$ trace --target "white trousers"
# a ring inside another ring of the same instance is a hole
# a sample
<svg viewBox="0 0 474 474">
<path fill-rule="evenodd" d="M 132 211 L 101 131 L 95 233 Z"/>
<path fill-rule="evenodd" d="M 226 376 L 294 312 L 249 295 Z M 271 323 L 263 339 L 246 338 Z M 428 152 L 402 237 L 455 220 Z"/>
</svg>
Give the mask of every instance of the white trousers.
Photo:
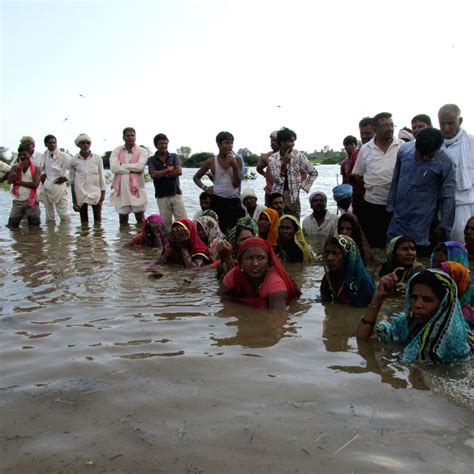
<svg viewBox="0 0 474 474">
<path fill-rule="evenodd" d="M 171 228 L 173 215 L 175 219 L 186 218 L 187 214 L 184 202 L 182 195 L 168 196 L 170 197 L 157 198 L 157 203 L 160 215 L 165 221 L 165 223 L 168 229 Z"/>
<path fill-rule="evenodd" d="M 62 196 L 57 203 L 52 203 L 46 194 L 46 192 L 42 198 L 42 200 L 45 210 L 46 218 L 46 222 L 55 222 L 55 209 L 58 214 L 61 222 L 68 221 L 69 219 L 69 205 L 68 194 L 65 192 Z"/>
</svg>

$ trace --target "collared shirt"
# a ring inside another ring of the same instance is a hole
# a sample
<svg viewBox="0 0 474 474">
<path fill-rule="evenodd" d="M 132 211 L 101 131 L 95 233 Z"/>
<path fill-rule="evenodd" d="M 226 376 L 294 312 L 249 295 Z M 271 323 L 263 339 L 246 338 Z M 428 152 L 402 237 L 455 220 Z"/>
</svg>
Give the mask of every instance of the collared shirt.
<svg viewBox="0 0 474 474">
<path fill-rule="evenodd" d="M 99 155 L 91 153 L 86 160 L 78 153 L 73 158 L 70 164 L 70 180 L 71 184 L 74 188 L 77 203 L 80 207 L 83 203 L 95 205 L 99 202 L 101 196 L 101 192 L 106 190 L 106 183 L 105 179 L 102 159 Z"/>
<path fill-rule="evenodd" d="M 35 151 L 30 159 L 31 159 L 36 167 L 38 167 L 42 170 L 44 167 L 44 156 L 42 153 Z"/>
<path fill-rule="evenodd" d="M 387 211 L 394 213 L 388 230 L 387 241 L 398 235 L 405 235 L 413 239 L 417 245 L 425 246 L 429 245 L 429 230 L 434 218 L 439 214 L 440 224 L 442 228 L 449 232 L 453 226 L 455 214 L 455 168 L 451 160 L 443 150 L 439 150 L 431 161 L 416 160 L 416 153 L 415 142 L 410 142 L 400 147 L 395 168 L 387 205 Z"/>
<path fill-rule="evenodd" d="M 319 237 L 325 241 L 329 237 L 333 236 L 337 234 L 338 217 L 326 210 L 326 214 L 322 223 L 319 226 L 313 214 L 310 215 L 305 218 L 302 223 L 302 226 L 304 234 L 309 237 Z"/>
<path fill-rule="evenodd" d="M 365 200 L 370 203 L 378 205 L 386 205 L 398 152 L 400 145 L 405 143 L 394 138 L 387 151 L 385 153 L 376 145 L 374 137 L 360 149 L 356 162 L 351 174 L 362 176 L 364 181 L 365 189 Z"/>
<path fill-rule="evenodd" d="M 180 187 L 179 178 L 178 176 L 168 176 L 166 175 L 157 179 L 153 179 L 155 190 L 155 197 L 158 198 L 168 197 L 182 194 Z M 182 165 L 179 157 L 177 154 L 167 152 L 167 155 L 164 162 L 160 159 L 157 151 L 153 156 L 149 157 L 147 162 L 149 174 L 154 171 L 160 171 L 164 169 L 168 166 L 172 166 L 177 167 Z"/>
<path fill-rule="evenodd" d="M 316 168 L 312 165 L 304 154 L 298 151 L 293 150 L 291 159 L 287 167 L 287 173 L 286 178 L 280 174 L 282 159 L 279 151 L 270 156 L 268 165 L 270 169 L 274 182 L 272 193 L 278 192 L 282 194 L 285 188 L 285 182 L 287 180 L 290 199 L 291 204 L 297 202 L 301 188 L 308 193 L 313 183 L 316 179 L 318 175 Z M 304 179 L 301 178 L 304 174 Z"/>
</svg>

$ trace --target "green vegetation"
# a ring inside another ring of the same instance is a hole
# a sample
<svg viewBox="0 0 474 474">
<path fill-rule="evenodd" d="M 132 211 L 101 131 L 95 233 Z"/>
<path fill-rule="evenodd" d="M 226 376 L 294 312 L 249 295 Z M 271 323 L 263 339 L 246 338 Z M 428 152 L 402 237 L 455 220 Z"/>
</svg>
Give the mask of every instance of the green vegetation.
<svg viewBox="0 0 474 474">
<path fill-rule="evenodd" d="M 318 151 L 316 150 L 312 153 L 305 153 L 311 162 L 315 164 L 338 164 L 345 159 L 347 155 L 344 149 L 339 150 L 341 151 L 336 151 L 326 145 L 322 150 Z"/>
</svg>

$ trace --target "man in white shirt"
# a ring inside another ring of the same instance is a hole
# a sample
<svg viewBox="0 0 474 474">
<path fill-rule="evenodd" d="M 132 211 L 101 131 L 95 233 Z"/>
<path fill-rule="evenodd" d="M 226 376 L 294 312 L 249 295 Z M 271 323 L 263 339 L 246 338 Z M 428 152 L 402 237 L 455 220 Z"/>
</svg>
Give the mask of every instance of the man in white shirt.
<svg viewBox="0 0 474 474">
<path fill-rule="evenodd" d="M 69 168 L 70 156 L 58 149 L 56 137 L 52 135 L 47 135 L 43 141 L 47 148 L 44 154 L 44 165 L 42 171 L 42 185 L 39 194 L 39 198 L 45 208 L 46 218 L 46 222 L 55 223 L 55 211 L 57 212 L 62 222 L 69 220 L 69 205 L 67 191 L 67 176 Z"/>
<path fill-rule="evenodd" d="M 303 231 L 306 236 L 312 238 L 317 238 L 318 243 L 322 244 L 321 249 L 328 237 L 331 237 L 337 234 L 337 227 L 338 217 L 327 210 L 327 197 L 325 193 L 321 191 L 316 191 L 311 194 L 309 198 L 310 205 L 313 213 L 304 219 L 302 225 Z"/>
<path fill-rule="evenodd" d="M 464 242 L 464 228 L 467 222 L 474 214 L 474 136 L 467 133 L 461 126 L 463 121 L 460 108 L 454 104 L 447 104 L 440 108 L 438 115 L 440 129 L 444 139 L 443 149 L 455 164 L 455 176 L 456 180 L 455 199 L 455 220 L 450 235 L 451 240 L 456 240 L 460 242 Z"/>
<path fill-rule="evenodd" d="M 386 207 L 398 151 L 401 143 L 394 135 L 394 126 L 391 113 L 383 112 L 376 115 L 373 120 L 375 136 L 360 149 L 352 174 L 359 180 L 363 180 L 365 188 L 365 195 L 362 203 L 361 224 L 371 247 L 380 248 L 385 248 L 386 238 L 389 222 L 389 216 L 386 211 Z"/>
<path fill-rule="evenodd" d="M 23 145 L 27 147 L 31 154 L 31 160 L 37 168 L 43 169 L 44 165 L 44 157 L 42 153 L 35 151 L 35 140 L 30 136 L 23 136 L 20 140 L 20 145 Z"/>
<path fill-rule="evenodd" d="M 136 133 L 134 128 L 130 127 L 126 127 L 123 131 L 123 135 L 124 145 L 118 147 L 113 150 L 110 159 L 110 168 L 114 175 L 112 186 L 113 192 L 110 200 L 119 215 L 119 219 L 120 225 L 128 225 L 129 217 L 129 213 L 134 212 L 137 223 L 142 223 L 144 219 L 144 214 L 147 203 L 147 198 L 145 190 L 144 172 L 148 157 L 147 150 L 136 145 Z"/>
<path fill-rule="evenodd" d="M 101 214 L 102 206 L 105 196 L 106 183 L 104 173 L 102 157 L 91 152 L 91 138 L 86 134 L 80 134 L 75 141 L 76 146 L 80 147 L 80 152 L 73 157 L 70 166 L 70 178 L 73 206 L 73 210 L 80 213 L 80 219 L 82 224 L 87 224 L 88 220 L 88 204 L 92 207 L 95 224 L 101 222 Z"/>
</svg>

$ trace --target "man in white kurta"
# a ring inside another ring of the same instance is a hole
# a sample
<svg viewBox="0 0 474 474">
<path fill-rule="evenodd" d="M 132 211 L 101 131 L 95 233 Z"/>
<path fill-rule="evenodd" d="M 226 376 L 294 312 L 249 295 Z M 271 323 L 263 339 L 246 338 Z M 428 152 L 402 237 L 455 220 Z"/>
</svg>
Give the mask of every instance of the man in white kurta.
<svg viewBox="0 0 474 474">
<path fill-rule="evenodd" d="M 444 139 L 444 143 L 442 148 L 456 165 L 455 220 L 450 235 L 451 240 L 455 240 L 464 243 L 464 228 L 470 217 L 474 216 L 474 136 L 466 133 L 461 126 L 463 120 L 459 107 L 454 104 L 446 104 L 439 110 L 438 115 L 440 129 Z"/>
<path fill-rule="evenodd" d="M 78 154 L 73 157 L 70 166 L 70 179 L 73 203 L 73 209 L 80 214 L 81 223 L 88 223 L 88 205 L 93 208 L 94 222 L 101 222 L 101 215 L 102 203 L 105 197 L 106 184 L 102 158 L 98 155 L 91 152 L 91 138 L 86 134 L 81 134 L 76 138 L 75 143 L 81 150 Z"/>
<path fill-rule="evenodd" d="M 69 221 L 69 204 L 67 192 L 67 178 L 70 160 L 70 156 L 66 153 L 59 150 L 57 146 L 57 139 L 52 135 L 47 135 L 44 140 L 47 149 L 44 154 L 44 165 L 42 171 L 42 185 L 38 195 L 45 208 L 46 218 L 46 222 L 55 223 L 55 210 L 59 216 L 61 221 Z"/>
<path fill-rule="evenodd" d="M 148 154 L 147 150 L 136 145 L 136 134 L 134 128 L 126 127 L 123 132 L 124 145 L 120 146 L 113 150 L 110 159 L 110 168 L 114 175 L 112 186 L 113 190 L 111 201 L 119 215 L 120 224 L 124 225 L 128 224 L 128 216 L 132 211 L 135 215 L 137 223 L 142 223 L 144 218 L 144 213 L 147 203 L 147 198 L 145 190 L 144 175 L 144 171 L 148 158 Z"/>
</svg>

